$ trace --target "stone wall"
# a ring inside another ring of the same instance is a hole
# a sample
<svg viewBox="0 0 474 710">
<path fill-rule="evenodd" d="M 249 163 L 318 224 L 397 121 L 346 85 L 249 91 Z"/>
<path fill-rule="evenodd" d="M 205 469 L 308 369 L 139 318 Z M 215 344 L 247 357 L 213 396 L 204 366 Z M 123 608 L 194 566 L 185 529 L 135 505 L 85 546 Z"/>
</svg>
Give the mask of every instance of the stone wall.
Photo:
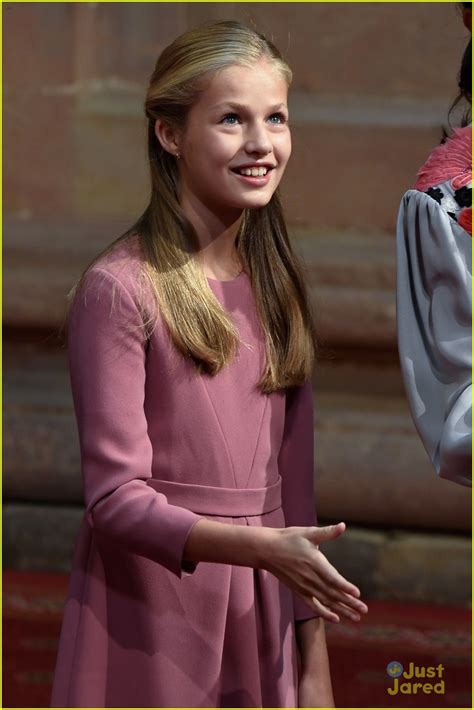
<svg viewBox="0 0 474 710">
<path fill-rule="evenodd" d="M 316 487 L 320 520 L 343 520 L 374 531 L 373 544 L 396 529 L 409 537 L 419 535 L 428 550 L 430 530 L 459 542 L 463 567 L 469 566 L 467 532 L 470 528 L 470 497 L 467 490 L 436 478 L 410 419 L 399 372 L 395 328 L 395 221 L 401 194 L 412 185 L 416 171 L 438 140 L 456 89 L 456 76 L 467 37 L 453 3 L 5 3 L 4 8 L 4 188 L 5 462 L 4 471 L 6 560 L 10 566 L 31 567 L 40 530 L 45 539 L 42 567 L 62 569 L 70 551 L 81 503 L 80 465 L 64 348 L 57 336 L 65 310 L 65 294 L 90 260 L 138 217 L 149 197 L 142 98 L 157 54 L 181 31 L 211 19 L 243 19 L 276 41 L 294 70 L 290 109 L 294 149 L 283 187 L 288 222 L 296 247 L 304 258 L 323 348 L 314 379 L 316 411 Z M 67 543 L 55 546 L 58 527 Z"/>
</svg>

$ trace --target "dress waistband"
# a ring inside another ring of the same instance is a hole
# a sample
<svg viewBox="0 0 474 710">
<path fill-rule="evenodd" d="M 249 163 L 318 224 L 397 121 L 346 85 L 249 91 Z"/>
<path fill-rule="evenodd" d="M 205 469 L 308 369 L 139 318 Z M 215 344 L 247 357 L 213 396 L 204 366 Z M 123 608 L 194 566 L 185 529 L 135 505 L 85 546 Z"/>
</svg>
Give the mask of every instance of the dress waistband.
<svg viewBox="0 0 474 710">
<path fill-rule="evenodd" d="M 260 515 L 278 509 L 281 505 L 281 477 L 279 476 L 276 483 L 264 488 L 244 489 L 236 489 L 159 480 L 152 478 L 147 481 L 148 485 L 158 492 L 166 496 L 170 504 L 186 508 L 198 514 L 234 517 L 244 517 Z"/>
</svg>

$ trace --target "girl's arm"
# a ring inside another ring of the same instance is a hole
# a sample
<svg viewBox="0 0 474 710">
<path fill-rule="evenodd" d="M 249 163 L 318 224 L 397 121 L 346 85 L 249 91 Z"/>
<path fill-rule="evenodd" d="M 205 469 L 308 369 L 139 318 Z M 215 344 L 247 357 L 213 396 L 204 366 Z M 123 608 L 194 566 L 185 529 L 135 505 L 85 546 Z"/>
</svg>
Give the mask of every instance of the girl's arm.
<svg viewBox="0 0 474 710">
<path fill-rule="evenodd" d="M 318 549 L 319 543 L 338 537 L 344 530 L 344 523 L 322 528 L 314 527 L 262 528 L 231 525 L 201 518 L 191 529 L 184 548 L 183 559 L 195 563 L 202 561 L 215 562 L 266 569 L 276 576 L 294 592 L 306 618 L 320 614 L 330 621 L 339 621 L 337 614 L 341 613 L 354 620 L 359 620 L 359 614 L 367 612 L 367 606 L 358 600 L 359 591 L 339 574 Z"/>
<path fill-rule="evenodd" d="M 282 503 L 287 526 L 317 526 L 314 487 L 314 425 L 313 396 L 311 380 L 307 380 L 303 385 L 289 388 L 286 395 L 285 423 L 282 444 L 279 454 L 278 464 L 282 480 Z M 360 593 L 357 587 L 345 580 L 327 560 L 323 554 L 316 548 L 314 556 L 314 564 L 327 583 L 325 589 L 318 589 L 314 595 L 318 601 L 310 603 L 300 594 L 294 595 L 294 603 L 295 621 L 301 621 L 319 615 L 331 622 L 338 622 L 341 615 L 355 621 L 359 620 L 359 614 L 367 612 L 367 606 L 358 600 Z M 340 524 L 336 529 L 341 534 L 344 530 L 344 525 Z"/>
<path fill-rule="evenodd" d="M 300 657 L 298 707 L 323 708 L 335 708 L 329 668 L 329 663 L 326 644 L 324 621 L 320 618 L 315 618 L 296 623 L 296 634 L 298 649 Z"/>
<path fill-rule="evenodd" d="M 87 520 L 97 536 L 102 536 L 128 551 L 148 558 L 162 565 L 179 577 L 194 570 L 182 566 L 183 547 L 190 530 L 201 517 L 190 510 L 169 504 L 165 496 L 154 491 L 147 483 L 152 471 L 152 451 L 144 409 L 146 366 L 145 339 L 142 326 L 142 317 L 132 296 L 134 281 L 127 269 L 123 269 L 120 281 L 114 274 L 95 266 L 89 272 L 73 303 L 68 326 L 68 352 L 72 390 L 78 425 Z"/>
</svg>

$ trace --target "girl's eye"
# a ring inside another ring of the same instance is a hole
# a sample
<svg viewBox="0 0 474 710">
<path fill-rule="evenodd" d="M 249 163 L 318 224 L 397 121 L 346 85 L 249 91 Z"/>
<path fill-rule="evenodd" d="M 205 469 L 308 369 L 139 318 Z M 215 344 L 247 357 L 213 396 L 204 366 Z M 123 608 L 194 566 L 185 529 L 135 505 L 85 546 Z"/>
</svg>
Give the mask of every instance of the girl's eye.
<svg viewBox="0 0 474 710">
<path fill-rule="evenodd" d="M 287 122 L 287 118 L 286 117 L 283 113 L 279 112 L 273 114 L 268 118 L 269 122 L 276 125 L 283 124 Z"/>
<path fill-rule="evenodd" d="M 229 125 L 235 125 L 237 124 L 239 119 L 238 115 L 234 113 L 235 114 L 228 114 L 224 116 L 221 122 L 222 123 Z"/>
</svg>

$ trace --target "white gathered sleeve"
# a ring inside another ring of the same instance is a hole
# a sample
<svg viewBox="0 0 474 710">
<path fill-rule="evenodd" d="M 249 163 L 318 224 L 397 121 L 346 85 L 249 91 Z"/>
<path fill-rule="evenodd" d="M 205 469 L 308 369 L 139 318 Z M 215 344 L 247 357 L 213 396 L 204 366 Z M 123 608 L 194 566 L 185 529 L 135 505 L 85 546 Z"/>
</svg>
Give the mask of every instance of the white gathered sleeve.
<svg viewBox="0 0 474 710">
<path fill-rule="evenodd" d="M 471 236 L 443 210 L 439 204 L 427 194 L 410 189 L 403 197 L 399 212 L 397 230 L 397 319 L 398 341 L 401 367 L 411 411 L 416 427 L 436 471 L 441 477 L 471 487 L 471 465 L 472 359 L 471 343 L 472 327 L 472 308 L 471 297 L 472 275 Z"/>
</svg>

